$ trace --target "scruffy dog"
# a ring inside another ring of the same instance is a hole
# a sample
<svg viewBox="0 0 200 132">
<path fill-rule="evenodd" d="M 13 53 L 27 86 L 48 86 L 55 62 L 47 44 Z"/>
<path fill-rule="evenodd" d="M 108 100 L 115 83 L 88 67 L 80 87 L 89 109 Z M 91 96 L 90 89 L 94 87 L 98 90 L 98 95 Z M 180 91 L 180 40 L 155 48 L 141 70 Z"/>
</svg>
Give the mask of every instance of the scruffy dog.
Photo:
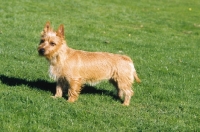
<svg viewBox="0 0 200 132">
<path fill-rule="evenodd" d="M 135 78 L 138 83 L 140 80 L 138 77 L 132 61 L 128 56 L 122 55 L 103 52 L 88 52 L 80 50 L 76 50 L 68 47 L 64 38 L 64 26 L 60 25 L 57 31 L 53 31 L 50 25 L 50 22 L 46 22 L 44 29 L 41 34 L 41 39 L 38 48 L 39 55 L 43 56 L 49 61 L 50 67 L 49 71 L 51 76 L 57 83 L 56 89 L 56 93 L 54 97 L 62 97 L 64 88 L 68 87 L 68 101 L 73 102 L 77 100 L 83 84 L 94 84 L 100 81 L 105 80 L 109 80 L 117 88 L 119 97 L 124 100 L 123 105 L 128 106 L 130 102 L 131 97 L 133 94 L 132 85 Z"/>
</svg>

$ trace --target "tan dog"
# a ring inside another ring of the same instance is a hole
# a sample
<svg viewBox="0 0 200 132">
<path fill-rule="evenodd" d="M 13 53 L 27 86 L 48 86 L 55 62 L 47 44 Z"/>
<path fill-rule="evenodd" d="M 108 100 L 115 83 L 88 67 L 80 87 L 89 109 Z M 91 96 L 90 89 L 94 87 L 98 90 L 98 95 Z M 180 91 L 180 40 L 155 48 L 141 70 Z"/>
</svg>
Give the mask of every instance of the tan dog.
<svg viewBox="0 0 200 132">
<path fill-rule="evenodd" d="M 118 95 L 122 100 L 124 96 L 124 99 L 123 105 L 129 106 L 130 101 L 131 97 L 133 94 L 132 85 L 135 78 L 138 83 L 140 80 L 138 77 L 132 61 L 128 56 L 103 52 L 88 52 L 80 50 L 76 50 L 68 47 L 64 38 L 64 26 L 60 25 L 57 31 L 53 31 L 53 30 L 50 26 L 50 22 L 47 22 L 41 35 L 41 40 L 38 49 L 39 54 L 46 57 L 50 64 L 50 70 L 49 68 L 50 75 L 53 79 L 57 81 L 56 92 L 55 97 L 62 97 L 63 91 L 65 87 L 68 87 L 68 101 L 73 102 L 77 100 L 83 84 L 94 84 L 100 81 L 104 80 L 108 80 L 118 89 Z"/>
</svg>

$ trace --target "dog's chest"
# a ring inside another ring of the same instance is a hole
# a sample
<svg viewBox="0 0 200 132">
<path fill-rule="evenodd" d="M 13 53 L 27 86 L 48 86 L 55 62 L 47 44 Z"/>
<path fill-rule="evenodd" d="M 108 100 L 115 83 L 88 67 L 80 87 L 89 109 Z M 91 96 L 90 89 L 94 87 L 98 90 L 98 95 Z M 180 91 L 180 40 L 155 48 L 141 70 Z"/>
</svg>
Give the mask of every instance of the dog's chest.
<svg viewBox="0 0 200 132">
<path fill-rule="evenodd" d="M 49 76 L 54 80 L 58 80 L 58 78 L 62 76 L 62 71 L 61 67 L 50 65 L 49 70 Z"/>
</svg>

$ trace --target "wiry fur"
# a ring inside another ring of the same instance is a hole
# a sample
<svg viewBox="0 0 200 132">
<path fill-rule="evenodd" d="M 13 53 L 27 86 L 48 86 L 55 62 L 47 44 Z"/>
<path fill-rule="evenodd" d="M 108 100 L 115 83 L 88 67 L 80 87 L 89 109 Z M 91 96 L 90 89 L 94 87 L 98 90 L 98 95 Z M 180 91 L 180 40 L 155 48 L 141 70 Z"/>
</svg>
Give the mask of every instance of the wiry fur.
<svg viewBox="0 0 200 132">
<path fill-rule="evenodd" d="M 108 80 L 115 85 L 118 90 L 118 94 L 121 99 L 125 98 L 123 104 L 127 106 L 129 105 L 131 97 L 133 94 L 132 85 L 135 78 L 138 83 L 140 80 L 138 77 L 132 61 L 128 56 L 115 54 L 104 52 L 88 52 L 80 50 L 76 50 L 68 47 L 64 38 L 64 26 L 60 25 L 57 31 L 53 31 L 53 30 L 50 26 L 50 22 L 47 22 L 41 35 L 41 41 L 38 50 L 39 54 L 46 57 L 50 64 L 50 70 L 49 68 L 50 75 L 53 79 L 57 81 L 56 92 L 55 97 L 62 97 L 63 91 L 65 87 L 68 87 L 68 101 L 73 102 L 77 100 L 81 89 L 81 86 L 86 83 L 93 84 L 103 80 Z"/>
</svg>

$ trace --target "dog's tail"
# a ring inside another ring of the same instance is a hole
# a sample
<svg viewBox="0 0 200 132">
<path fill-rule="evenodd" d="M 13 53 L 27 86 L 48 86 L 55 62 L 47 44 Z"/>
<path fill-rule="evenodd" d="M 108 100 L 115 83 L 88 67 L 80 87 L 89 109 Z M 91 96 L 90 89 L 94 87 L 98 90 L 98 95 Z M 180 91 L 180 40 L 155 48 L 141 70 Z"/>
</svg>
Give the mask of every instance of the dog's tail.
<svg viewBox="0 0 200 132">
<path fill-rule="evenodd" d="M 134 71 L 133 74 L 135 79 L 137 83 L 140 83 L 141 81 L 137 75 L 136 71 Z"/>
</svg>

